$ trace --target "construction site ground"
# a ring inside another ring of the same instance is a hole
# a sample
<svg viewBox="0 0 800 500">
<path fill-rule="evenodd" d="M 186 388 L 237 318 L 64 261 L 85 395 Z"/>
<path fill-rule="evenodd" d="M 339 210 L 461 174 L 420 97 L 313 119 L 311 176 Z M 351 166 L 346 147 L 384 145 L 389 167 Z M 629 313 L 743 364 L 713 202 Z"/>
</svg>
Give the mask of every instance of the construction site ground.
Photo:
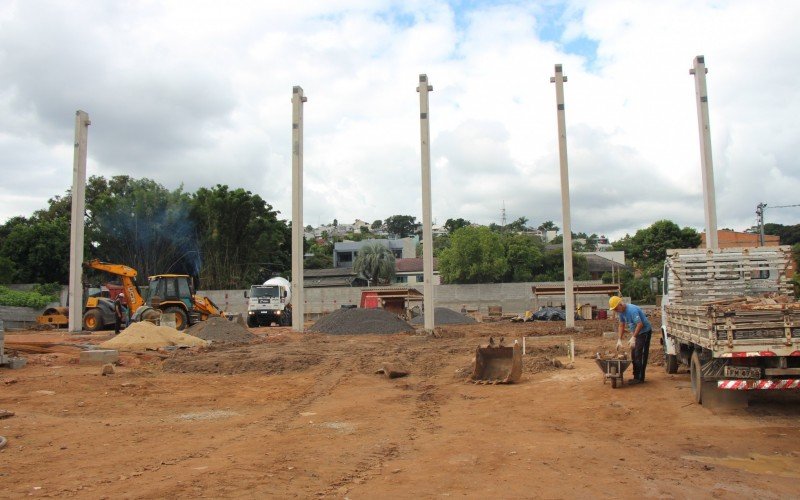
<svg viewBox="0 0 800 500">
<path fill-rule="evenodd" d="M 29 364 L 20 370 L 0 370 L 0 408 L 15 414 L 0 420 L 0 434 L 9 441 L 0 454 L 0 497 L 163 498 L 185 497 L 416 498 L 514 498 L 625 497 L 694 498 L 725 497 L 796 498 L 800 466 L 800 403 L 794 394 L 760 394 L 747 408 L 710 410 L 693 402 L 688 374 L 666 375 L 659 340 L 654 336 L 646 384 L 611 389 L 593 359 L 596 352 L 612 350 L 615 342 L 601 334 L 614 328 L 610 321 L 578 321 L 575 336 L 577 356 L 571 368 L 556 339 L 530 341 L 522 383 L 496 386 L 465 383 L 477 344 L 504 337 L 507 345 L 522 336 L 564 335 L 564 322 L 509 323 L 501 322 L 438 327 L 436 338 L 422 334 L 362 335 L 301 334 L 279 327 L 251 329 L 260 339 L 251 344 L 204 348 L 174 353 L 123 354 L 112 375 L 102 376 L 100 366 L 79 364 L 73 344 L 100 343 L 109 334 L 77 335 L 54 332 L 6 332 L 6 342 L 48 345 L 40 354 L 25 354 Z M 384 360 L 408 368 L 408 377 L 391 379 L 375 373 Z M 554 355 L 564 366 L 553 366 Z"/>
</svg>

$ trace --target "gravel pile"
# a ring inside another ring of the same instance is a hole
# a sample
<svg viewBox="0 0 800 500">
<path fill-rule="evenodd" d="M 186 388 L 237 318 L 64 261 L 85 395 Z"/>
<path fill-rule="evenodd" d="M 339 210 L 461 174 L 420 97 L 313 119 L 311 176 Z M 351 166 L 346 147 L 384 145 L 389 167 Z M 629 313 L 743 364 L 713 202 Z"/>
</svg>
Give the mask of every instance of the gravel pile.
<svg viewBox="0 0 800 500">
<path fill-rule="evenodd" d="M 413 327 L 393 314 L 383 309 L 369 309 L 356 308 L 352 309 L 339 309 L 319 319 L 309 330 L 310 332 L 332 334 L 389 334 L 415 331 Z"/>
<path fill-rule="evenodd" d="M 226 343 L 249 343 L 257 337 L 248 330 L 248 329 L 240 324 L 221 317 L 210 317 L 208 320 L 197 323 L 186 330 L 187 334 L 215 343 L 225 342 Z"/>
<path fill-rule="evenodd" d="M 436 307 L 434 310 L 434 325 L 457 324 L 472 324 L 477 322 L 474 318 L 457 312 L 445 307 Z M 411 324 L 417 324 L 421 325 L 424 324 L 424 314 L 411 319 Z"/>
</svg>

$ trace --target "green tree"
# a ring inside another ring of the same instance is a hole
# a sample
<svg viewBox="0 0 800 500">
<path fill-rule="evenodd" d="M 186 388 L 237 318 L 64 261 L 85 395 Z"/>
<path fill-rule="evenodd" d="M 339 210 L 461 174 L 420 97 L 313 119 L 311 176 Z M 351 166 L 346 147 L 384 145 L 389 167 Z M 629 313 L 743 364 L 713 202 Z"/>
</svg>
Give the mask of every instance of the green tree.
<svg viewBox="0 0 800 500">
<path fill-rule="evenodd" d="M 525 217 L 519 217 L 519 218 L 506 225 L 504 229 L 508 231 L 515 232 L 523 232 L 527 230 L 526 226 L 529 220 Z"/>
<path fill-rule="evenodd" d="M 508 268 L 504 277 L 504 282 L 521 282 L 532 281 L 534 270 L 541 265 L 543 257 L 543 245 L 540 239 L 524 235 L 512 234 L 507 234 L 503 241 Z"/>
<path fill-rule="evenodd" d="M 14 277 L 17 271 L 16 265 L 13 260 L 7 257 L 0 256 L 0 284 L 10 284 L 14 282 Z"/>
<path fill-rule="evenodd" d="M 128 176 L 117 176 L 107 179 L 93 175 L 89 180 L 86 191 L 87 220 L 86 238 L 90 243 L 87 258 L 94 257 L 110 262 L 125 264 L 138 270 L 140 285 L 145 276 L 163 273 L 184 273 L 198 275 L 201 250 L 197 244 L 196 226 L 190 215 L 190 196 L 180 188 L 172 191 L 150 179 L 134 179 Z"/>
<path fill-rule="evenodd" d="M 382 281 L 386 283 L 390 283 L 396 272 L 396 261 L 394 255 L 389 247 L 379 243 L 368 243 L 361 248 L 353 264 L 353 271 L 366 279 L 369 286 L 377 285 Z"/>
<path fill-rule="evenodd" d="M 378 219 L 374 221 L 373 222 L 370 227 L 371 227 L 372 230 L 376 230 L 380 229 L 383 224 L 382 220 Z"/>
<path fill-rule="evenodd" d="M 387 218 L 385 222 L 388 232 L 401 238 L 404 238 L 415 234 L 419 227 L 419 225 L 416 221 L 416 217 L 405 215 L 394 215 Z"/>
<path fill-rule="evenodd" d="M 450 235 L 440 235 L 433 238 L 433 255 L 438 258 L 444 250 L 450 246 Z"/>
<path fill-rule="evenodd" d="M 226 185 L 218 185 L 211 189 L 201 188 L 191 197 L 191 215 L 195 223 L 201 257 L 199 271 L 204 288 L 221 289 L 245 287 L 260 280 L 262 267 L 266 262 L 276 272 L 286 271 L 290 266 L 291 254 L 291 229 L 285 222 L 277 219 L 278 213 L 259 196 L 240 188 L 231 191 Z"/>
<path fill-rule="evenodd" d="M 507 270 L 507 264 L 504 247 L 500 236 L 486 227 L 473 227 L 469 226 L 458 229 L 450 237 L 450 247 L 442 251 L 439 260 L 439 269 L 442 277 L 446 283 L 492 283 L 501 281 Z"/>
<path fill-rule="evenodd" d="M 312 255 L 304 261 L 304 267 L 307 269 L 325 269 L 333 267 L 333 243 L 328 243 L 320 244 L 314 241 L 311 241 L 306 252 Z"/>
<path fill-rule="evenodd" d="M 537 228 L 542 231 L 547 231 L 551 230 L 558 231 L 560 228 L 552 221 L 549 220 L 544 222 Z"/>
<path fill-rule="evenodd" d="M 58 216 L 50 218 L 35 214 L 31 219 L 13 218 L 4 225 L 4 236 L 0 245 L 0 263 L 2 263 L 2 281 L 6 283 L 50 283 L 55 282 L 67 284 L 69 276 L 69 258 L 70 224 L 68 217 Z"/>
<path fill-rule="evenodd" d="M 771 223 L 764 224 L 764 234 L 775 235 L 779 236 L 781 245 L 793 245 L 800 242 L 800 224 L 791 225 L 789 226 Z"/>
<path fill-rule="evenodd" d="M 564 281 L 564 261 L 562 248 L 557 248 L 545 252 L 538 267 L 534 269 L 534 281 Z M 586 280 L 590 278 L 587 259 L 581 255 L 573 253 L 572 257 L 573 261 L 573 277 L 577 280 Z"/>
<path fill-rule="evenodd" d="M 465 227 L 471 225 L 471 222 L 462 218 L 454 219 L 450 218 L 445 222 L 444 227 L 447 231 L 449 235 L 453 233 L 462 227 Z"/>
<path fill-rule="evenodd" d="M 701 239 L 696 230 L 686 227 L 682 229 L 672 221 L 666 220 L 659 220 L 647 228 L 638 230 L 633 237 L 628 235 L 613 244 L 614 250 L 624 250 L 626 254 L 626 259 L 632 261 L 634 267 L 642 271 L 643 277 L 647 278 L 660 275 L 666 255 L 666 250 L 672 248 L 695 248 L 700 245 Z"/>
</svg>

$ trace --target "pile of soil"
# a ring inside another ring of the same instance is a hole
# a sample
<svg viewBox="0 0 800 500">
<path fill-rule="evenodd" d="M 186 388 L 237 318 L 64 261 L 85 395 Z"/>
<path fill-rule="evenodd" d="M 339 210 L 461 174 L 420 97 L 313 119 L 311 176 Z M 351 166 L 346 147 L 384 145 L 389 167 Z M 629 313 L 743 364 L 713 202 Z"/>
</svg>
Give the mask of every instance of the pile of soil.
<svg viewBox="0 0 800 500">
<path fill-rule="evenodd" d="M 444 307 L 436 307 L 434 310 L 434 325 L 457 324 L 474 324 L 478 322 L 472 317 L 465 315 Z M 425 314 L 414 318 L 409 322 L 412 324 L 424 324 Z"/>
<path fill-rule="evenodd" d="M 352 309 L 339 309 L 319 319 L 309 330 L 310 332 L 332 334 L 390 334 L 416 331 L 413 327 L 393 314 L 383 309 L 369 309 L 356 308 Z"/>
<path fill-rule="evenodd" d="M 208 345 L 206 341 L 196 337 L 167 326 L 157 326 L 148 322 L 138 322 L 130 325 L 118 335 L 99 345 L 103 348 L 122 350 L 139 350 L 156 349 L 169 346 L 203 346 Z"/>
<path fill-rule="evenodd" d="M 237 344 L 248 343 L 258 337 L 251 333 L 246 327 L 239 323 L 220 317 L 210 317 L 208 320 L 197 323 L 186 330 L 186 333 L 213 343 L 230 343 Z"/>
</svg>

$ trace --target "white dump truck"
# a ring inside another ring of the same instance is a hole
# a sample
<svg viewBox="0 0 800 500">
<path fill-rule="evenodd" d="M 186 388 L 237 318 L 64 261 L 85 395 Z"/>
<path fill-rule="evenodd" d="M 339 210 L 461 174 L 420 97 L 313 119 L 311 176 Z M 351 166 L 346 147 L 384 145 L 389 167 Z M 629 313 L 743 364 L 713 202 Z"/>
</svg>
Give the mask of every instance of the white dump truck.
<svg viewBox="0 0 800 500">
<path fill-rule="evenodd" d="M 696 402 L 702 403 L 705 397 L 718 396 L 722 390 L 800 389 L 800 303 L 794 299 L 792 286 L 789 280 L 794 273 L 790 246 L 775 247 L 668 250 L 663 275 L 662 329 L 666 372 L 675 374 L 680 364 L 688 365 L 690 372 L 692 393 Z"/>
<path fill-rule="evenodd" d="M 245 291 L 245 296 L 248 300 L 248 308 L 247 323 L 249 327 L 270 326 L 275 323 L 281 326 L 288 326 L 292 324 L 291 309 L 291 287 L 289 281 L 281 277 L 275 277 L 266 281 L 261 285 L 252 285 L 249 291 Z"/>
</svg>

